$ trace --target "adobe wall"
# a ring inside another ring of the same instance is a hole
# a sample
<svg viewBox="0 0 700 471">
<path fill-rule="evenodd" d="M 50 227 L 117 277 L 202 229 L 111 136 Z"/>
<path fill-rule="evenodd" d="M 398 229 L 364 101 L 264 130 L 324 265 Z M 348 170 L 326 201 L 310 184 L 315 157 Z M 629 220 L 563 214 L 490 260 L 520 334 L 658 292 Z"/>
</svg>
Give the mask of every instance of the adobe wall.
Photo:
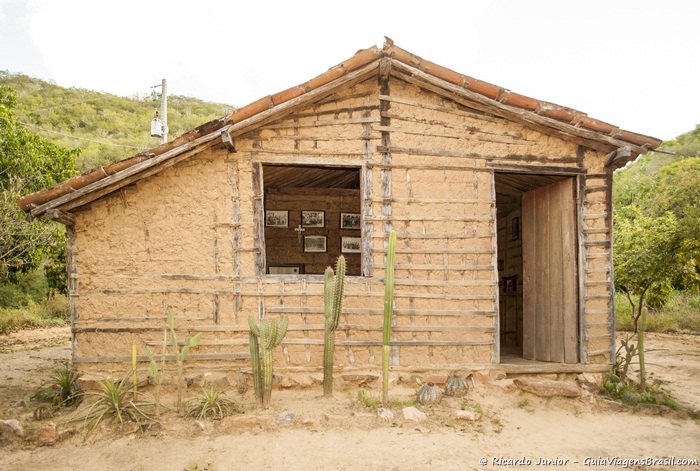
<svg viewBox="0 0 700 471">
<path fill-rule="evenodd" d="M 389 95 L 380 99 L 375 78 L 338 93 L 314 106 L 236 138 L 236 153 L 212 149 L 94 202 L 76 212 L 75 255 L 77 289 L 72 293 L 76 306 L 74 358 L 81 371 L 121 371 L 129 368 L 132 341 L 142 356 L 147 346 L 157 350 L 162 338 L 166 312 L 173 311 L 181 338 L 187 333 L 204 332 L 202 344 L 190 353 L 190 369 L 233 371 L 249 368 L 247 319 L 285 315 L 291 320 L 287 338 L 275 354 L 276 369 L 290 375 L 321 371 L 323 347 L 323 284 L 321 275 L 289 276 L 264 275 L 259 268 L 265 259 L 262 184 L 262 164 L 328 164 L 361 167 L 363 242 L 362 268 L 369 276 L 349 276 L 343 313 L 336 338 L 336 373 L 370 372 L 380 369 L 386 244 L 389 229 L 397 232 L 395 307 L 392 364 L 395 371 L 446 371 L 468 365 L 488 365 L 497 359 L 498 277 L 493 162 L 527 165 L 577 166 L 578 146 L 451 102 L 407 83 L 391 79 Z M 585 322 L 597 336 L 586 342 L 593 362 L 607 362 L 602 346 L 609 307 L 600 294 L 606 285 L 589 284 L 610 278 L 604 246 L 586 246 L 594 258 L 583 263 L 594 270 L 586 280 Z M 585 230 L 609 227 L 595 212 L 607 204 L 597 179 L 586 183 Z M 583 163 L 598 168 L 601 155 L 587 152 Z M 584 233 L 592 239 L 608 240 L 603 230 Z"/>
</svg>

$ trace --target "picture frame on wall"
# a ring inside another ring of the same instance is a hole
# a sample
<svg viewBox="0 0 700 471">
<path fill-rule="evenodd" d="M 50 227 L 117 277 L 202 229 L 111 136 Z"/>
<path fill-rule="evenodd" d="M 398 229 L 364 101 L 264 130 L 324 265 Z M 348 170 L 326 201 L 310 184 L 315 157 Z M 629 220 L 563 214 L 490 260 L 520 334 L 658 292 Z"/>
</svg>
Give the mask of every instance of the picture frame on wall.
<svg viewBox="0 0 700 471">
<path fill-rule="evenodd" d="M 268 274 L 277 275 L 298 275 L 304 273 L 304 264 L 277 264 L 275 265 L 268 265 Z"/>
<path fill-rule="evenodd" d="M 357 230 L 361 229 L 361 217 L 360 213 L 341 213 L 340 222 L 340 229 L 353 229 Z"/>
<path fill-rule="evenodd" d="M 304 252 L 311 253 L 321 253 L 326 252 L 326 236 L 304 236 Z"/>
<path fill-rule="evenodd" d="M 265 217 L 265 225 L 268 227 L 288 227 L 289 219 L 289 215 L 288 211 L 284 210 L 267 210 Z"/>
<path fill-rule="evenodd" d="M 301 223 L 302 227 L 309 228 L 321 228 L 325 227 L 325 215 L 324 211 L 301 211 Z"/>
<path fill-rule="evenodd" d="M 511 230 L 512 234 L 512 241 L 520 240 L 519 239 L 520 232 L 519 217 L 514 217 L 512 220 Z"/>
<path fill-rule="evenodd" d="M 341 253 L 361 253 L 361 237 L 341 236 Z"/>
</svg>

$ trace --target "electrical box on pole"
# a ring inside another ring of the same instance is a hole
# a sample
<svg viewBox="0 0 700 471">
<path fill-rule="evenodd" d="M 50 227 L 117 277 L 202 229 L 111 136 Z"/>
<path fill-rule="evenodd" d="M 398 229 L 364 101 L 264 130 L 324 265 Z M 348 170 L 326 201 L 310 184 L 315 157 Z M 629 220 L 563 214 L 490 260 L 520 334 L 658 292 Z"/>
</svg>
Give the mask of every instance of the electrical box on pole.
<svg viewBox="0 0 700 471">
<path fill-rule="evenodd" d="M 166 79 L 162 79 L 162 83 L 160 86 L 162 90 L 161 97 L 161 108 L 160 119 L 157 108 L 155 111 L 154 117 L 151 121 L 151 128 L 150 135 L 153 137 L 161 137 L 161 144 L 167 142 L 168 138 L 167 111 L 167 83 Z M 155 89 L 153 92 L 154 101 L 156 97 Z M 156 89 L 159 85 L 151 87 Z"/>
</svg>

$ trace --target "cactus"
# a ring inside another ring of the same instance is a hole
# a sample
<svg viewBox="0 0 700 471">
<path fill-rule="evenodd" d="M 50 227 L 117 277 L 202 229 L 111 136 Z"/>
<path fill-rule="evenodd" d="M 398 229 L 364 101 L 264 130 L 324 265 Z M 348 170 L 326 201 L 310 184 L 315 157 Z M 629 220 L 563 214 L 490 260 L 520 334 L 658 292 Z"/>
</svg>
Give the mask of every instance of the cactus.
<svg viewBox="0 0 700 471">
<path fill-rule="evenodd" d="M 203 333 L 198 333 L 193 337 L 186 336 L 184 340 L 182 348 L 181 349 L 175 333 L 174 322 L 174 318 L 172 312 L 167 312 L 167 325 L 171 335 L 171 341 L 177 364 L 177 403 L 179 408 L 182 403 L 182 388 L 184 368 L 184 362 L 188 355 L 190 349 L 196 347 L 199 343 Z"/>
<path fill-rule="evenodd" d="M 384 317 L 383 322 L 383 338 L 382 361 L 383 387 L 382 401 L 386 405 L 388 402 L 388 392 L 390 348 L 389 346 L 391 334 L 391 324 L 393 312 L 394 292 L 394 260 L 396 240 L 396 234 L 392 230 L 389 235 L 386 266 L 385 283 Z"/>
<path fill-rule="evenodd" d="M 445 383 L 445 396 L 460 396 L 466 394 L 468 386 L 464 377 L 458 374 L 454 374 L 447 379 Z"/>
<path fill-rule="evenodd" d="M 442 396 L 442 391 L 438 386 L 431 382 L 428 382 L 423 384 L 418 388 L 417 393 L 417 397 L 418 401 L 422 404 L 436 404 L 441 400 Z"/>
<path fill-rule="evenodd" d="M 272 385 L 272 349 L 280 345 L 286 334 L 288 323 L 288 318 L 284 315 L 279 321 L 275 319 L 270 321 L 261 320 L 259 325 L 256 325 L 253 319 L 249 317 L 250 332 L 249 336 L 250 340 L 251 357 L 253 365 L 253 371 L 255 391 L 258 400 L 264 408 L 269 407 Z"/>
<path fill-rule="evenodd" d="M 325 318 L 324 341 L 324 363 L 323 370 L 324 374 L 323 378 L 324 396 L 332 395 L 333 381 L 333 361 L 335 341 L 335 331 L 338 327 L 339 319 L 342 308 L 342 301 L 344 289 L 345 275 L 345 259 L 342 254 L 337 261 L 335 275 L 331 266 L 325 270 L 324 287 L 324 310 Z"/>
</svg>

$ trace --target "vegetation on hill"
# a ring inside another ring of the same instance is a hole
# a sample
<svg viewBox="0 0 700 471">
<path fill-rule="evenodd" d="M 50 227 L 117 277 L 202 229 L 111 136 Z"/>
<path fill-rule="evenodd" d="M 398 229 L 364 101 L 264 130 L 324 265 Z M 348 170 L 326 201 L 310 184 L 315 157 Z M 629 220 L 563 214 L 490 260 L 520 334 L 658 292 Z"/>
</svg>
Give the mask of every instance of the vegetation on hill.
<svg viewBox="0 0 700 471">
<path fill-rule="evenodd" d="M 159 138 L 150 136 L 150 123 L 156 109 L 160 110 L 160 95 L 154 98 L 150 95 L 124 97 L 78 88 L 64 88 L 50 82 L 0 70 L 0 86 L 9 86 L 17 91 L 16 117 L 32 132 L 62 147 L 69 149 L 80 149 L 80 155 L 76 161 L 76 170 L 82 172 L 127 158 L 139 152 L 156 146 L 160 143 Z M 169 137 L 171 139 L 213 119 L 224 116 L 234 111 L 234 106 L 208 102 L 188 97 L 168 95 L 168 115 Z"/>
<path fill-rule="evenodd" d="M 659 152 L 653 152 L 639 158 L 633 163 L 615 173 L 613 190 L 614 212 L 614 253 L 616 286 L 629 303 L 629 308 L 618 309 L 618 314 L 625 313 L 626 318 L 620 320 L 619 325 L 630 326 L 634 332 L 647 309 L 652 316 L 658 316 L 670 299 L 679 300 L 678 292 L 690 297 L 684 326 L 700 326 L 700 313 L 697 295 L 700 289 L 700 187 L 700 124 L 696 129 L 662 145 Z M 656 318 L 650 325 L 659 325 Z"/>
</svg>

